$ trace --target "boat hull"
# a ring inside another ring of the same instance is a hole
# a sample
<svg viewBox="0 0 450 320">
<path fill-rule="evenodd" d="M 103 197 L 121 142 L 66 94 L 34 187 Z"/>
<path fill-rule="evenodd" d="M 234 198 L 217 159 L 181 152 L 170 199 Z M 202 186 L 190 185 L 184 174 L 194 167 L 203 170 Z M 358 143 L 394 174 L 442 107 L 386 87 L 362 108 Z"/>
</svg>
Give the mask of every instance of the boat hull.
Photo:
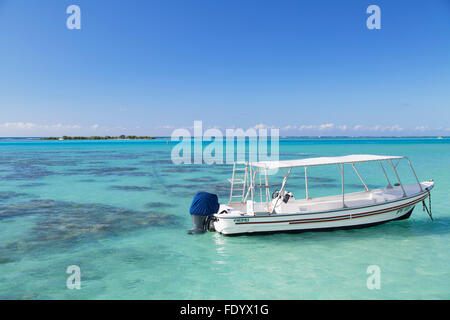
<svg viewBox="0 0 450 320">
<path fill-rule="evenodd" d="M 424 200 L 430 195 L 427 191 L 416 195 L 395 201 L 357 208 L 343 208 L 339 210 L 306 214 L 274 214 L 266 216 L 244 216 L 227 217 L 226 215 L 216 214 L 217 221 L 214 224 L 216 231 L 226 235 L 250 234 L 255 233 L 292 232 L 317 230 L 326 230 L 339 229 L 358 228 L 371 226 L 395 220 L 400 220 L 409 218 L 416 204 Z"/>
</svg>

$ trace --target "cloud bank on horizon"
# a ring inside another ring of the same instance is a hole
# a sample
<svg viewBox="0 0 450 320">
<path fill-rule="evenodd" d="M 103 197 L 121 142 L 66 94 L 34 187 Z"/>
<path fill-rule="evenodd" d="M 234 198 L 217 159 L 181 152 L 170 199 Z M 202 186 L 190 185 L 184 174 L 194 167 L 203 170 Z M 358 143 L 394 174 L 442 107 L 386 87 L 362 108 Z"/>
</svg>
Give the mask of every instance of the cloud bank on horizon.
<svg viewBox="0 0 450 320">
<path fill-rule="evenodd" d="M 97 135 L 101 136 L 135 135 L 171 136 L 172 133 L 177 127 L 170 125 L 166 125 L 151 127 L 141 127 L 139 126 L 131 128 L 121 127 L 108 127 L 97 124 L 87 125 L 89 126 L 61 124 L 46 125 L 31 123 L 15 122 L 0 124 L 0 136 L 7 137 L 48 137 L 52 136 L 59 137 L 64 135 L 71 136 L 88 136 Z M 373 126 L 355 125 L 351 126 L 347 125 L 341 125 L 330 123 L 315 125 L 287 125 L 283 127 L 277 127 L 273 125 L 268 125 L 260 123 L 249 128 L 240 128 L 245 131 L 248 129 L 278 129 L 280 136 L 431 136 L 450 135 L 450 127 L 431 128 L 427 126 L 419 126 L 412 128 L 404 128 L 398 125 L 389 126 L 377 125 Z M 205 127 L 205 129 L 214 128 L 224 132 L 228 129 L 237 129 L 237 126 L 227 127 L 223 127 L 215 125 Z M 186 129 L 192 132 L 194 126 L 184 126 L 180 127 Z"/>
</svg>

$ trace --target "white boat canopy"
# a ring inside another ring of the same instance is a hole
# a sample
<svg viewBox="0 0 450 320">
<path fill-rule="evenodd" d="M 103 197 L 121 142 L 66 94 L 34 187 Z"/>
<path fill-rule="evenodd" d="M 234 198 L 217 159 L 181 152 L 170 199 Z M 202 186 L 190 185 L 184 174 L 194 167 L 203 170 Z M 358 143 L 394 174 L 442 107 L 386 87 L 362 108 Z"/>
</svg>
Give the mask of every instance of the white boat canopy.
<svg viewBox="0 0 450 320">
<path fill-rule="evenodd" d="M 346 155 L 348 156 L 332 157 L 324 157 L 310 158 L 295 160 L 268 161 L 253 162 L 249 165 L 261 168 L 270 169 L 285 168 L 302 167 L 317 166 L 321 165 L 344 164 L 348 163 L 352 164 L 356 163 L 374 161 L 388 160 L 399 159 L 403 159 L 403 156 L 391 156 L 369 155 Z"/>
<path fill-rule="evenodd" d="M 312 166 L 331 165 L 337 165 L 341 174 L 342 192 L 342 201 L 343 207 L 346 207 L 345 201 L 344 182 L 344 164 L 350 164 L 360 179 L 366 192 L 370 190 L 354 164 L 368 162 L 379 162 L 381 168 L 386 178 L 388 184 L 387 189 L 393 188 L 391 182 L 383 166 L 382 161 L 386 161 L 392 168 L 398 181 L 398 185 L 401 189 L 405 198 L 407 196 L 406 191 L 401 181 L 396 169 L 401 159 L 406 159 L 415 177 L 421 191 L 423 191 L 422 186 L 409 159 L 404 156 L 372 155 L 365 154 L 352 155 L 333 157 L 320 157 L 292 160 L 270 161 L 264 161 L 245 163 L 245 168 L 236 169 L 236 162 L 233 168 L 233 175 L 231 180 L 230 203 L 232 203 L 234 197 L 241 197 L 241 202 L 245 204 L 250 196 L 252 211 L 254 207 L 255 196 L 261 198 L 260 203 L 266 205 L 268 213 L 272 213 L 277 204 L 280 197 L 276 198 L 275 206 L 271 204 L 268 177 L 268 170 L 278 169 L 282 168 L 286 170 L 279 194 L 283 195 L 287 181 L 293 168 L 298 167 L 304 167 L 305 173 L 305 182 L 306 200 L 310 199 L 308 188 L 308 180 L 307 169 Z M 239 183 L 241 188 L 236 189 L 240 193 L 237 195 L 233 195 L 234 183 Z M 245 170 L 245 175 L 235 175 L 235 170 Z M 260 190 L 260 194 L 255 193 L 256 188 Z M 392 160 L 398 160 L 395 165 Z M 259 173 L 259 178 L 256 177 Z"/>
</svg>

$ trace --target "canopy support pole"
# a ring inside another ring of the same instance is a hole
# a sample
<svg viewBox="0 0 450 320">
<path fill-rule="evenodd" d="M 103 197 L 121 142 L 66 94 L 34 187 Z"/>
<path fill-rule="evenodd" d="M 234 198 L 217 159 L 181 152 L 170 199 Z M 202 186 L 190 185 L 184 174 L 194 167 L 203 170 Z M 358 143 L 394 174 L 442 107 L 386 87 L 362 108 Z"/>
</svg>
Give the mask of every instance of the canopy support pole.
<svg viewBox="0 0 450 320">
<path fill-rule="evenodd" d="M 369 191 L 368 187 L 361 176 L 356 168 L 355 164 L 353 163 L 352 162 L 352 166 L 359 178 L 363 184 L 365 188 L 365 191 Z"/>
<path fill-rule="evenodd" d="M 254 215 L 254 211 L 255 193 L 255 181 L 256 175 L 258 172 L 259 168 L 251 170 L 253 171 L 252 183 L 251 194 L 251 210 L 253 213 Z"/>
<path fill-rule="evenodd" d="M 266 200 L 266 206 L 268 213 L 270 210 L 270 201 L 271 203 L 270 196 L 269 185 L 268 176 L 268 172 L 267 168 L 264 168 L 265 172 L 265 178 Z"/>
<path fill-rule="evenodd" d="M 233 189 L 234 185 L 233 183 L 235 178 L 235 174 L 236 164 L 234 161 L 233 166 L 233 171 L 231 181 L 232 179 L 231 186 L 230 196 L 229 203 L 233 202 L 232 201 Z"/>
<path fill-rule="evenodd" d="M 348 207 L 345 204 L 345 200 L 344 183 L 344 165 L 343 163 L 341 164 L 337 164 L 339 169 L 341 173 L 342 191 L 342 203 L 344 208 Z"/>
<path fill-rule="evenodd" d="M 409 158 L 405 157 L 406 161 L 407 160 L 412 171 L 418 184 L 420 188 L 421 192 L 423 192 L 423 189 L 421 184 L 417 176 Z"/>
<path fill-rule="evenodd" d="M 407 195 L 404 188 L 402 184 L 399 176 L 397 172 L 396 167 L 398 164 L 398 162 L 396 166 L 394 166 L 394 165 L 391 159 L 390 161 L 389 159 L 390 163 L 390 164 L 393 169 L 398 181 L 403 192 L 403 196 L 406 197 Z"/>
<path fill-rule="evenodd" d="M 273 213 L 274 210 L 277 205 L 279 200 L 282 196 L 283 191 L 284 191 L 287 180 L 292 170 L 292 166 L 291 169 L 290 167 L 288 172 L 286 168 L 286 175 L 283 180 L 281 190 L 280 188 L 279 196 L 278 196 L 274 205 L 271 209 L 270 213 Z"/>
<path fill-rule="evenodd" d="M 311 199 L 309 195 L 308 186 L 308 180 L 307 171 L 307 167 L 304 167 L 305 171 L 305 182 L 306 196 L 306 200 L 310 200 Z"/>
<path fill-rule="evenodd" d="M 380 160 L 378 161 L 386 178 L 388 183 L 387 189 L 392 188 L 392 186 L 387 174 L 381 161 Z"/>
<path fill-rule="evenodd" d="M 250 195 L 252 202 L 254 197 L 254 193 L 253 195 L 254 188 L 254 177 L 253 170 L 254 172 L 253 166 L 249 165 L 249 180 L 247 192 L 244 199 L 244 204 L 247 200 L 249 195 Z"/>
</svg>

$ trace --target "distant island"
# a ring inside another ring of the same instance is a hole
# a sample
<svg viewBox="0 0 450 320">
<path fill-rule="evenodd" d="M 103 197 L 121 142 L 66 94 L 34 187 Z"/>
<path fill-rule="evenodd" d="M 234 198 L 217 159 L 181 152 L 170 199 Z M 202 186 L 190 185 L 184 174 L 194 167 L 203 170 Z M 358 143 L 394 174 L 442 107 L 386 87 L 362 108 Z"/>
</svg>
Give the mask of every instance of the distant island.
<svg viewBox="0 0 450 320">
<path fill-rule="evenodd" d="M 155 137 L 145 136 L 128 136 L 122 135 L 120 136 L 115 137 L 107 136 L 92 136 L 88 137 L 78 136 L 70 137 L 72 136 L 52 137 L 48 137 L 40 138 L 40 140 L 151 140 L 156 139 Z"/>
</svg>

